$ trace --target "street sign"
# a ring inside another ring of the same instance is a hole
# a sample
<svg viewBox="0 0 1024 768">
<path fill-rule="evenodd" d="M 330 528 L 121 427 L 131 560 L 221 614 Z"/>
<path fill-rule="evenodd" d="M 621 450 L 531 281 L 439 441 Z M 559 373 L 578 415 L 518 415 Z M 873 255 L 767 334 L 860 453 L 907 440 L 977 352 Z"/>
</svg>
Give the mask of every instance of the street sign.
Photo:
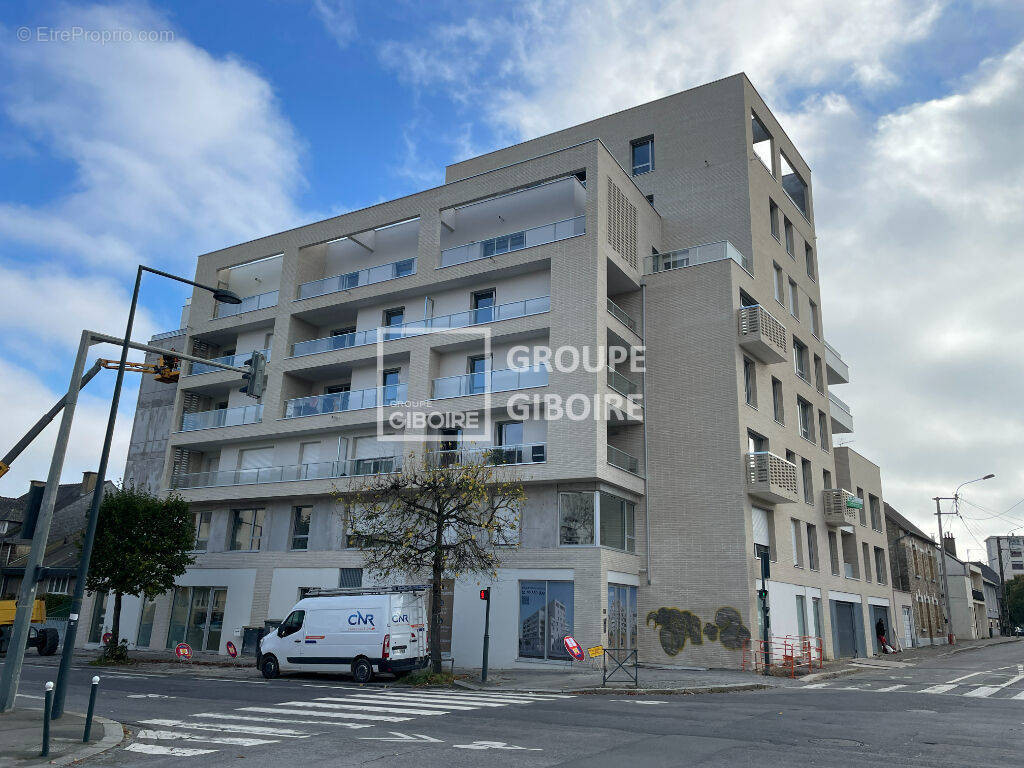
<svg viewBox="0 0 1024 768">
<path fill-rule="evenodd" d="M 103 644 L 109 644 L 113 636 L 111 632 L 107 632 L 102 635 L 102 640 Z"/>
<path fill-rule="evenodd" d="M 233 658 L 237 658 L 237 648 L 231 640 L 226 643 L 226 649 L 229 657 Z"/>
<path fill-rule="evenodd" d="M 193 652 L 191 648 L 187 643 L 181 642 L 176 645 L 175 650 L 175 655 L 182 660 L 189 660 L 192 658 Z"/>
<path fill-rule="evenodd" d="M 582 648 L 573 637 L 568 635 L 562 640 L 567 651 L 575 660 L 580 661 L 584 660 L 584 652 Z"/>
<path fill-rule="evenodd" d="M 601 656 L 604 654 L 604 650 L 603 646 L 598 645 L 587 649 L 587 652 L 590 658 L 596 658 Z"/>
</svg>

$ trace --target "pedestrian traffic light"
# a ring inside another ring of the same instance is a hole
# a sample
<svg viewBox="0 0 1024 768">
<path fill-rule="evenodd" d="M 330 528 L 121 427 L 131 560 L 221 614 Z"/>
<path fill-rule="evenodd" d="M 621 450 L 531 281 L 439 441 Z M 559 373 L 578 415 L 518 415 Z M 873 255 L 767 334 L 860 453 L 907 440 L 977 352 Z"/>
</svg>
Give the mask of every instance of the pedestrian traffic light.
<svg viewBox="0 0 1024 768">
<path fill-rule="evenodd" d="M 245 384 L 239 391 L 254 398 L 258 399 L 262 396 L 264 389 L 266 362 L 266 357 L 262 352 L 254 351 L 251 358 L 243 364 L 249 370 L 241 375 Z"/>
<path fill-rule="evenodd" d="M 489 601 L 490 597 L 490 588 L 484 588 L 486 589 L 481 589 L 479 595 L 481 600 Z"/>
</svg>

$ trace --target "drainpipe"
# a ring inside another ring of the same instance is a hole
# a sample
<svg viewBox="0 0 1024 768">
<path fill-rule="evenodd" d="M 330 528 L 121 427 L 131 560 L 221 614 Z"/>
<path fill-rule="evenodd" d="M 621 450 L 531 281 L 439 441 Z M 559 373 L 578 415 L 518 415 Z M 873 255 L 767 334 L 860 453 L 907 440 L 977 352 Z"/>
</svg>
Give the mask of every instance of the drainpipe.
<svg viewBox="0 0 1024 768">
<path fill-rule="evenodd" d="M 641 281 L 641 329 L 645 348 L 644 361 L 644 368 L 641 375 L 644 399 L 643 450 L 645 489 L 645 526 L 647 573 L 647 584 L 651 585 L 652 581 L 651 574 L 651 544 L 650 521 L 650 497 L 648 451 L 647 422 L 649 413 L 647 407 L 647 400 L 648 392 L 646 380 L 647 364 L 646 341 L 646 281 Z"/>
</svg>

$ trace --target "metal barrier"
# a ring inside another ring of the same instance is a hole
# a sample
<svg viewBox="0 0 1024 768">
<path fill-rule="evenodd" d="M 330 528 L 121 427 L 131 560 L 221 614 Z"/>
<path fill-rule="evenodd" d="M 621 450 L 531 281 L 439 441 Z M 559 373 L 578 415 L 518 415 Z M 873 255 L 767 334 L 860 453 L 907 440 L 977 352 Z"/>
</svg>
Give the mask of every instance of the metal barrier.
<svg viewBox="0 0 1024 768">
<path fill-rule="evenodd" d="M 823 668 L 823 645 L 821 637 L 811 636 L 794 636 L 790 635 L 769 640 L 755 640 L 753 646 L 748 641 L 742 648 L 741 669 L 771 674 L 773 669 L 780 670 L 795 679 L 798 668 L 806 667 L 808 673 L 814 670 Z"/>
<path fill-rule="evenodd" d="M 603 660 L 602 669 L 603 676 L 602 687 L 609 682 L 631 682 L 638 688 L 638 657 L 636 649 L 618 648 L 605 648 L 602 656 Z M 621 671 L 626 678 L 616 678 L 615 675 Z M 609 669 L 609 660 L 612 665 Z"/>
</svg>

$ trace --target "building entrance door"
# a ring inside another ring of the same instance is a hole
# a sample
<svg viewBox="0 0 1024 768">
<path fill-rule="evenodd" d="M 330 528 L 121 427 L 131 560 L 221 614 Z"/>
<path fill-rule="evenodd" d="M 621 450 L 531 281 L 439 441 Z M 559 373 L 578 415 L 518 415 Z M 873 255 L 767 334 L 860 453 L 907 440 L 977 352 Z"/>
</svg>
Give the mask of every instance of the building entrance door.
<svg viewBox="0 0 1024 768">
<path fill-rule="evenodd" d="M 837 657 L 852 657 L 857 655 L 856 629 L 855 610 L 859 610 L 860 606 L 844 601 L 834 601 L 836 621 Z"/>
<path fill-rule="evenodd" d="M 911 611 L 910 606 L 903 606 L 902 611 L 903 629 L 902 644 L 905 649 L 913 646 L 913 629 Z"/>
<path fill-rule="evenodd" d="M 167 647 L 172 648 L 178 643 L 183 641 L 189 644 L 194 650 L 219 651 L 223 625 L 227 590 L 222 588 L 200 587 L 177 587 L 175 591 L 172 605 L 171 618 L 167 640 Z"/>
<path fill-rule="evenodd" d="M 637 587 L 613 584 L 608 584 L 608 644 L 609 648 L 632 649 L 637 648 Z"/>
</svg>

